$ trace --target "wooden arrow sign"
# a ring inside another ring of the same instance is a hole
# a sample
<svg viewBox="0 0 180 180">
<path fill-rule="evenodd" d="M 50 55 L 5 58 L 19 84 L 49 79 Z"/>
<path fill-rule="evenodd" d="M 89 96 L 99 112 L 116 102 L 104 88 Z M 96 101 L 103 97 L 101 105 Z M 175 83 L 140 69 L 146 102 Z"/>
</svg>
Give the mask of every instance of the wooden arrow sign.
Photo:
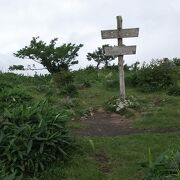
<svg viewBox="0 0 180 180">
<path fill-rule="evenodd" d="M 138 37 L 139 33 L 139 28 L 135 28 L 125 29 L 122 28 L 122 21 L 123 21 L 121 16 L 117 16 L 117 29 L 113 30 L 102 30 L 101 33 L 102 39 L 117 39 L 118 41 L 118 46 L 111 47 L 107 46 L 105 46 L 103 47 L 105 55 L 108 56 L 112 56 L 116 57 L 118 56 L 119 75 L 120 94 L 120 100 L 123 102 L 125 102 L 125 89 L 124 67 L 123 63 L 124 63 L 123 59 L 123 55 L 128 55 L 137 53 L 136 52 L 136 46 L 124 46 L 123 43 L 123 38 Z"/>
<path fill-rule="evenodd" d="M 122 38 L 127 38 L 134 37 L 138 37 L 139 33 L 139 28 L 130 28 L 130 29 L 114 30 L 105 30 L 101 31 L 102 40 L 103 39 L 107 39 Z"/>
<path fill-rule="evenodd" d="M 108 56 L 116 56 L 125 55 L 136 54 L 136 46 L 116 46 L 112 47 L 104 47 L 105 55 Z"/>
</svg>

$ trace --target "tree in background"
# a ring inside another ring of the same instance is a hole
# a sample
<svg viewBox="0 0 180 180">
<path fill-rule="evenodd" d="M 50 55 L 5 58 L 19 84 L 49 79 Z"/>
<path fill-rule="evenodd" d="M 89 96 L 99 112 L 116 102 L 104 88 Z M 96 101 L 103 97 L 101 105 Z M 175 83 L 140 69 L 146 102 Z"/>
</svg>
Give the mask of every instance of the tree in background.
<svg viewBox="0 0 180 180">
<path fill-rule="evenodd" d="M 173 61 L 176 66 L 180 66 L 180 58 L 173 58 Z"/>
<path fill-rule="evenodd" d="M 30 65 L 27 65 L 26 69 L 23 65 L 13 65 L 9 66 L 8 70 L 10 71 L 19 70 L 23 71 L 32 70 L 32 71 L 39 70 L 43 70 L 47 68 L 36 68 L 36 65 L 34 64 Z"/>
<path fill-rule="evenodd" d="M 139 64 L 140 66 L 140 62 L 138 61 L 137 61 L 131 65 L 130 68 L 134 71 L 138 71 L 140 69 Z"/>
<path fill-rule="evenodd" d="M 26 46 L 15 53 L 13 54 L 17 57 L 24 59 L 26 58 L 31 59 L 38 63 L 43 65 L 51 74 L 54 73 L 58 72 L 62 70 L 68 70 L 70 66 L 75 65 L 73 64 L 78 64 L 78 61 L 74 59 L 78 56 L 78 52 L 83 45 L 81 44 L 77 45 L 73 44 L 70 43 L 61 45 L 56 47 L 56 43 L 58 39 L 59 38 L 52 39 L 49 44 L 47 44 L 43 41 L 38 39 L 40 38 L 38 37 L 33 37 L 31 41 L 29 46 Z"/>
<path fill-rule="evenodd" d="M 8 69 L 11 71 L 16 70 L 25 70 L 25 69 L 23 65 L 12 65 L 11 67 L 10 65 Z"/>
<path fill-rule="evenodd" d="M 87 55 L 87 59 L 90 61 L 93 60 L 97 63 L 96 68 L 99 69 L 99 66 L 101 63 L 105 65 L 105 67 L 108 67 L 110 62 L 111 61 L 115 59 L 115 57 L 111 56 L 106 56 L 104 52 L 103 48 L 99 47 L 92 53 L 88 53 Z M 104 45 L 104 47 L 106 46 L 110 46 L 108 45 Z"/>
</svg>

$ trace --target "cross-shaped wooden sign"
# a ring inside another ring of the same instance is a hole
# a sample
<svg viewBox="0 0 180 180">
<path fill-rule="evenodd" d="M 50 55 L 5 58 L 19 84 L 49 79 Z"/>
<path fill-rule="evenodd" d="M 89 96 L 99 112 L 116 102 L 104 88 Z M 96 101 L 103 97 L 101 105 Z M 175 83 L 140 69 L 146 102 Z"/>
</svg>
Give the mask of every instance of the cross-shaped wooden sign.
<svg viewBox="0 0 180 180">
<path fill-rule="evenodd" d="M 121 16 L 117 16 L 117 29 L 113 30 L 102 30 L 101 33 L 102 39 L 117 39 L 118 41 L 118 46 L 110 47 L 104 47 L 105 55 L 108 56 L 118 56 L 119 73 L 120 89 L 120 97 L 121 101 L 125 101 L 125 87 L 124 76 L 123 55 L 137 54 L 136 53 L 136 46 L 124 46 L 123 43 L 123 38 L 138 37 L 139 33 L 139 28 L 123 29 L 122 28 L 122 18 Z"/>
</svg>

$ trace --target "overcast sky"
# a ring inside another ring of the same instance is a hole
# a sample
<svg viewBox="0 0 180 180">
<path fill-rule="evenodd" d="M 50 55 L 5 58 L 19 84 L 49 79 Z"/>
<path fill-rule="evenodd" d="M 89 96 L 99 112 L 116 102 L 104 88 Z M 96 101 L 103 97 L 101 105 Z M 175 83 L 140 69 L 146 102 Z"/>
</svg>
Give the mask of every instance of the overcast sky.
<svg viewBox="0 0 180 180">
<path fill-rule="evenodd" d="M 86 52 L 91 52 L 98 47 L 108 43 L 112 45 L 117 45 L 116 40 L 102 40 L 100 32 L 102 30 L 112 29 L 116 28 L 116 16 L 120 14 L 123 18 L 123 28 L 131 28 L 140 27 L 139 38 L 131 38 L 124 40 L 124 44 L 129 45 L 137 45 L 137 55 L 124 56 L 125 63 L 131 64 L 138 60 L 139 61 L 148 61 L 152 59 L 166 57 L 171 58 L 176 57 L 180 57 L 180 0 L 153 0 L 149 1 L 145 0 L 0 0 L 0 70 L 6 71 L 9 65 L 18 64 L 26 65 L 34 61 L 29 61 L 23 60 L 13 57 L 12 53 L 25 46 L 28 45 L 32 37 L 40 36 L 41 39 L 47 42 L 56 37 L 59 38 L 58 44 L 73 42 L 77 44 L 81 43 L 85 46 L 80 50 L 78 59 L 80 63 L 74 68 L 84 67 L 91 63 L 86 60 Z"/>
</svg>

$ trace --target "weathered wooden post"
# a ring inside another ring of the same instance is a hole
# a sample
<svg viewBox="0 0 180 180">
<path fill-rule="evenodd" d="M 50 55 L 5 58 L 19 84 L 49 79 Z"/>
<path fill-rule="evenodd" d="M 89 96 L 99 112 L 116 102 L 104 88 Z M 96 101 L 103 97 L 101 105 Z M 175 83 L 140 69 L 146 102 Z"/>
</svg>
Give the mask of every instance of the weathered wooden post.
<svg viewBox="0 0 180 180">
<path fill-rule="evenodd" d="M 137 53 L 136 52 L 136 46 L 124 46 L 123 43 L 123 38 L 134 37 L 138 37 L 139 33 L 139 28 L 123 29 L 122 28 L 122 21 L 123 21 L 121 16 L 117 16 L 117 30 L 105 30 L 101 31 L 102 40 L 103 39 L 112 39 L 117 38 L 118 40 L 118 46 L 110 47 L 104 47 L 105 55 L 108 56 L 116 56 L 118 57 L 119 75 L 120 94 L 120 100 L 124 102 L 125 100 L 125 89 L 124 70 L 124 65 L 123 55 L 128 55 Z"/>
<path fill-rule="evenodd" d="M 123 55 L 119 55 L 118 58 L 119 74 L 119 79 L 120 93 L 120 97 L 121 101 L 123 101 L 124 103 L 125 99 L 125 87 L 124 72 L 124 66 Z M 117 30 L 120 31 L 122 30 L 122 18 L 121 16 L 117 16 Z M 118 46 L 122 46 L 123 44 L 123 40 L 122 38 L 118 38 Z"/>
</svg>

